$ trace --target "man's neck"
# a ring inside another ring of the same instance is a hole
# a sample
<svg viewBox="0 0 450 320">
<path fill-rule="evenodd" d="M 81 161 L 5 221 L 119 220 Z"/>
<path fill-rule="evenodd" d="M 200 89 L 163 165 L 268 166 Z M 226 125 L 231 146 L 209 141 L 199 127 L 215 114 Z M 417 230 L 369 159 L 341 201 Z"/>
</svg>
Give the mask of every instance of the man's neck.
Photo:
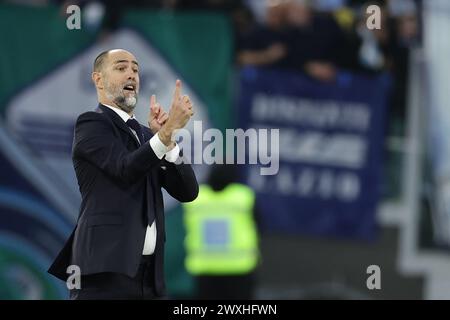
<svg viewBox="0 0 450 320">
<path fill-rule="evenodd" d="M 133 112 L 127 112 L 121 108 L 115 103 L 111 101 L 103 99 L 99 99 L 99 103 L 121 110 L 125 112 L 131 117 L 133 116 Z"/>
</svg>

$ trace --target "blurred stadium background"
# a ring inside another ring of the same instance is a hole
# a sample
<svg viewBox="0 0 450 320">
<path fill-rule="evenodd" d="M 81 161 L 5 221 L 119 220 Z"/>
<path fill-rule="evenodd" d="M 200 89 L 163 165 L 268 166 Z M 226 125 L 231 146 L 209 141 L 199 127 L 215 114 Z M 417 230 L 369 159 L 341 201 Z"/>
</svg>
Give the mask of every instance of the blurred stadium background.
<svg viewBox="0 0 450 320">
<path fill-rule="evenodd" d="M 70 155 L 74 122 L 78 114 L 96 107 L 96 94 L 90 79 L 92 61 L 97 54 L 107 48 L 124 48 L 136 54 L 141 66 L 141 91 L 137 117 L 145 124 L 151 94 L 156 93 L 164 106 L 169 105 L 175 79 L 182 79 L 197 108 L 195 120 L 202 120 L 204 128 L 267 127 L 280 128 L 280 170 L 277 176 L 260 178 L 251 167 L 245 170 L 243 178 L 257 193 L 262 261 L 257 271 L 256 299 L 450 299 L 450 91 L 447 87 L 450 71 L 450 2 L 446 0 L 396 0 L 374 1 L 340 0 L 288 1 L 242 0 L 132 0 L 91 1 L 9 0 L 0 4 L 0 225 L 0 299 L 64 299 L 67 295 L 64 285 L 45 272 L 75 224 L 80 200 Z M 167 220 L 166 267 L 169 295 L 173 298 L 191 298 L 196 285 L 183 266 L 184 257 L 182 208 L 166 197 Z M 382 11 L 381 30 L 367 29 L 365 9 L 370 4 L 378 4 Z M 81 9 L 81 30 L 68 30 L 66 6 L 77 3 Z M 371 264 L 381 267 L 381 291 L 366 288 L 367 269 Z M 209 169 L 207 165 L 195 165 L 199 180 L 204 181 Z"/>
</svg>

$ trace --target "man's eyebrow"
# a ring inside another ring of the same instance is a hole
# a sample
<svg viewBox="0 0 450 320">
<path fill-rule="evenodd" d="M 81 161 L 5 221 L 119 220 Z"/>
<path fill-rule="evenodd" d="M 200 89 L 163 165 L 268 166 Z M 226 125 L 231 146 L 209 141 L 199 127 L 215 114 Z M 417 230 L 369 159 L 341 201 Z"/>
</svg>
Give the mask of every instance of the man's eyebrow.
<svg viewBox="0 0 450 320">
<path fill-rule="evenodd" d="M 113 63 L 115 64 L 123 63 L 125 62 L 129 62 L 129 60 L 118 60 Z M 133 60 L 131 62 L 136 65 L 138 66 L 140 65 L 136 62 L 138 61 Z"/>
</svg>

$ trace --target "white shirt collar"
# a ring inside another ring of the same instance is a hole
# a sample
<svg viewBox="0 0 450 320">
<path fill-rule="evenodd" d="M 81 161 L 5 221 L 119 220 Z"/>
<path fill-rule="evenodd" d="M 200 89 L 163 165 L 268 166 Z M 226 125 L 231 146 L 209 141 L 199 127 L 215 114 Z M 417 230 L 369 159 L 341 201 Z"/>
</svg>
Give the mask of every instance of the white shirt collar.
<svg viewBox="0 0 450 320">
<path fill-rule="evenodd" d="M 132 119 L 134 119 L 135 118 L 134 113 L 131 117 L 129 114 L 122 110 L 118 108 L 117 108 L 103 103 L 101 104 L 109 108 L 118 114 L 125 123 L 131 118 Z"/>
</svg>

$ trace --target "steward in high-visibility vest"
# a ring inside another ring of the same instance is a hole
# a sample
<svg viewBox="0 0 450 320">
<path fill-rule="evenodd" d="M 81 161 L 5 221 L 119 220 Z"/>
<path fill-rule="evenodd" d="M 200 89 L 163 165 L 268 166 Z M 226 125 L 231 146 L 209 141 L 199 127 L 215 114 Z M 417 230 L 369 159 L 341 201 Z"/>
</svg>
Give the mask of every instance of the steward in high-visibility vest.
<svg viewBox="0 0 450 320">
<path fill-rule="evenodd" d="M 197 199 L 189 203 L 184 203 L 184 220 L 186 231 L 185 245 L 186 251 L 185 265 L 188 272 L 194 275 L 242 275 L 253 271 L 256 267 L 259 259 L 258 240 L 257 230 L 253 215 L 255 196 L 253 191 L 243 184 L 231 183 L 220 191 L 214 191 L 209 185 L 201 185 Z"/>
</svg>

